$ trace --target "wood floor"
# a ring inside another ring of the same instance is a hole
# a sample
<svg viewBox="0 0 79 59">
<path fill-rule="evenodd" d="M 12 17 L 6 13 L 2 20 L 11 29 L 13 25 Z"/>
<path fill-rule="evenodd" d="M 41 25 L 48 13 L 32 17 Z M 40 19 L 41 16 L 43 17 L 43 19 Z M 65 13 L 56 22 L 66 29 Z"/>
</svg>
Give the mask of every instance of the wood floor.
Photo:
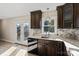
<svg viewBox="0 0 79 59">
<path fill-rule="evenodd" d="M 27 48 L 28 47 L 23 45 L 17 44 L 15 44 L 3 41 L 0 41 L 0 56 L 36 56 L 36 55 L 29 53 L 28 54 Z"/>
</svg>

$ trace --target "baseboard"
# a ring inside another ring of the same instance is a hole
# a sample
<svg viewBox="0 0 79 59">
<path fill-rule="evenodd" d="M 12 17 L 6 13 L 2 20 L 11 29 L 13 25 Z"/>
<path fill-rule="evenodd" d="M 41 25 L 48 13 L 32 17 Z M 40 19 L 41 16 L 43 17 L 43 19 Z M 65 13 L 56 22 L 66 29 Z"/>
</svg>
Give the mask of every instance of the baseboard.
<svg viewBox="0 0 79 59">
<path fill-rule="evenodd" d="M 22 43 L 15 42 L 10 40 L 1 39 L 1 41 L 10 42 L 11 43 L 18 44 L 26 46 L 29 46 Z"/>
<path fill-rule="evenodd" d="M 10 40 L 2 39 L 0 40 L 12 43 L 16 43 Z"/>
</svg>

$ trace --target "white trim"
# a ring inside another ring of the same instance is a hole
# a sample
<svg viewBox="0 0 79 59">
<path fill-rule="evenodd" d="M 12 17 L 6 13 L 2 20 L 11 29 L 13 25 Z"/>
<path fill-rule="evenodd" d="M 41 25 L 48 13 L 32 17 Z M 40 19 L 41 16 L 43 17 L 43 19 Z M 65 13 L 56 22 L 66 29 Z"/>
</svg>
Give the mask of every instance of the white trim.
<svg viewBox="0 0 79 59">
<path fill-rule="evenodd" d="M 11 43 L 15 43 L 15 41 L 13 41 L 5 39 L 0 39 L 3 41 L 10 42 Z"/>
<path fill-rule="evenodd" d="M 51 20 L 54 19 L 54 22 L 55 32 L 51 33 L 50 31 L 50 34 L 57 34 L 57 21 L 56 17 L 51 17 Z M 46 19 L 47 18 L 43 18 L 42 21 L 42 34 L 46 34 L 44 31 L 44 22 Z M 47 24 L 46 26 L 48 26 Z"/>
<path fill-rule="evenodd" d="M 37 48 L 37 44 L 34 45 L 29 47 L 28 46 L 28 51 L 30 51 L 36 48 Z"/>
<path fill-rule="evenodd" d="M 27 45 L 27 43 L 28 45 L 27 40 L 23 40 L 26 38 L 27 39 L 29 37 L 24 37 L 24 25 L 25 23 L 28 24 L 29 33 L 30 35 L 30 26 L 29 22 L 25 22 L 20 24 L 21 28 L 20 40 L 17 40 L 16 38 L 16 43 Z M 16 23 L 16 25 L 17 25 L 17 24 Z M 17 29 L 16 28 L 16 30 L 17 30 Z M 17 35 L 17 32 L 16 33 Z"/>
</svg>

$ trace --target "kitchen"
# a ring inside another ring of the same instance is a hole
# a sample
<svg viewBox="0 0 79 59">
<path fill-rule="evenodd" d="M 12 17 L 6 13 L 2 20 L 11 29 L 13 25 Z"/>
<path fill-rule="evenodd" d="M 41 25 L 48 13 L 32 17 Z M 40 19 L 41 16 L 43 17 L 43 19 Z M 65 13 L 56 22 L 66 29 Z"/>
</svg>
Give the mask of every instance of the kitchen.
<svg viewBox="0 0 79 59">
<path fill-rule="evenodd" d="M 79 15 L 78 8 L 79 4 L 69 3 L 71 4 L 67 3 L 63 4 L 64 3 L 59 4 L 55 3 L 50 3 L 52 4 L 46 4 L 45 5 L 45 6 L 44 6 L 42 6 L 46 9 L 44 10 L 39 9 L 39 7 L 38 8 L 37 10 L 31 10 L 30 13 L 25 14 L 25 15 L 14 17 L 8 18 L 4 18 L 6 19 L 1 20 L 2 28 L 1 27 L 2 36 L 1 40 L 13 43 L 18 44 L 26 45 L 28 48 L 29 53 L 31 53 L 43 56 L 72 56 L 79 55 L 79 51 L 77 51 L 79 46 L 79 42 L 78 39 L 79 41 L 78 33 L 79 35 L 78 31 L 79 33 L 78 26 L 79 26 L 78 21 L 78 13 Z M 19 4 L 22 8 L 19 8 L 22 9 L 24 5 L 25 7 L 26 5 L 25 4 L 22 6 Z M 49 6 L 53 5 L 53 9 L 49 7 Z M 41 5 L 36 4 L 36 5 L 41 6 L 44 4 L 39 4 Z M 19 9 L 17 8 L 17 13 Z M 48 6 L 47 7 L 46 5 L 50 5 Z M 18 7 L 18 6 L 19 5 L 15 6 Z M 23 10 L 24 12 L 26 11 L 24 10 Z M 76 21 L 74 20 L 75 18 L 76 20 Z"/>
</svg>

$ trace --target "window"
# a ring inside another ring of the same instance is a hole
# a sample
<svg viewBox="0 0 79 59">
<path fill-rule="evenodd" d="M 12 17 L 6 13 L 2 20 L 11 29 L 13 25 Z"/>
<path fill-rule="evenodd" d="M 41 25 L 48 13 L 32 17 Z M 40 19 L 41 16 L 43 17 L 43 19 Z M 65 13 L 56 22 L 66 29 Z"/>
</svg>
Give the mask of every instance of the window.
<svg viewBox="0 0 79 59">
<path fill-rule="evenodd" d="M 43 35 L 44 33 L 55 34 L 57 29 L 56 26 L 57 28 L 56 21 L 53 19 L 49 20 L 51 21 L 47 20 L 45 20 L 43 21 L 42 30 Z"/>
<path fill-rule="evenodd" d="M 20 24 L 15 25 L 17 26 L 17 40 L 20 40 L 21 31 L 21 27 Z"/>
<path fill-rule="evenodd" d="M 26 40 L 26 39 L 29 35 L 29 24 L 27 23 L 25 23 L 23 24 L 24 28 L 24 40 Z"/>
<path fill-rule="evenodd" d="M 28 37 L 29 35 L 29 27 L 28 23 L 24 23 L 24 37 Z"/>
</svg>

